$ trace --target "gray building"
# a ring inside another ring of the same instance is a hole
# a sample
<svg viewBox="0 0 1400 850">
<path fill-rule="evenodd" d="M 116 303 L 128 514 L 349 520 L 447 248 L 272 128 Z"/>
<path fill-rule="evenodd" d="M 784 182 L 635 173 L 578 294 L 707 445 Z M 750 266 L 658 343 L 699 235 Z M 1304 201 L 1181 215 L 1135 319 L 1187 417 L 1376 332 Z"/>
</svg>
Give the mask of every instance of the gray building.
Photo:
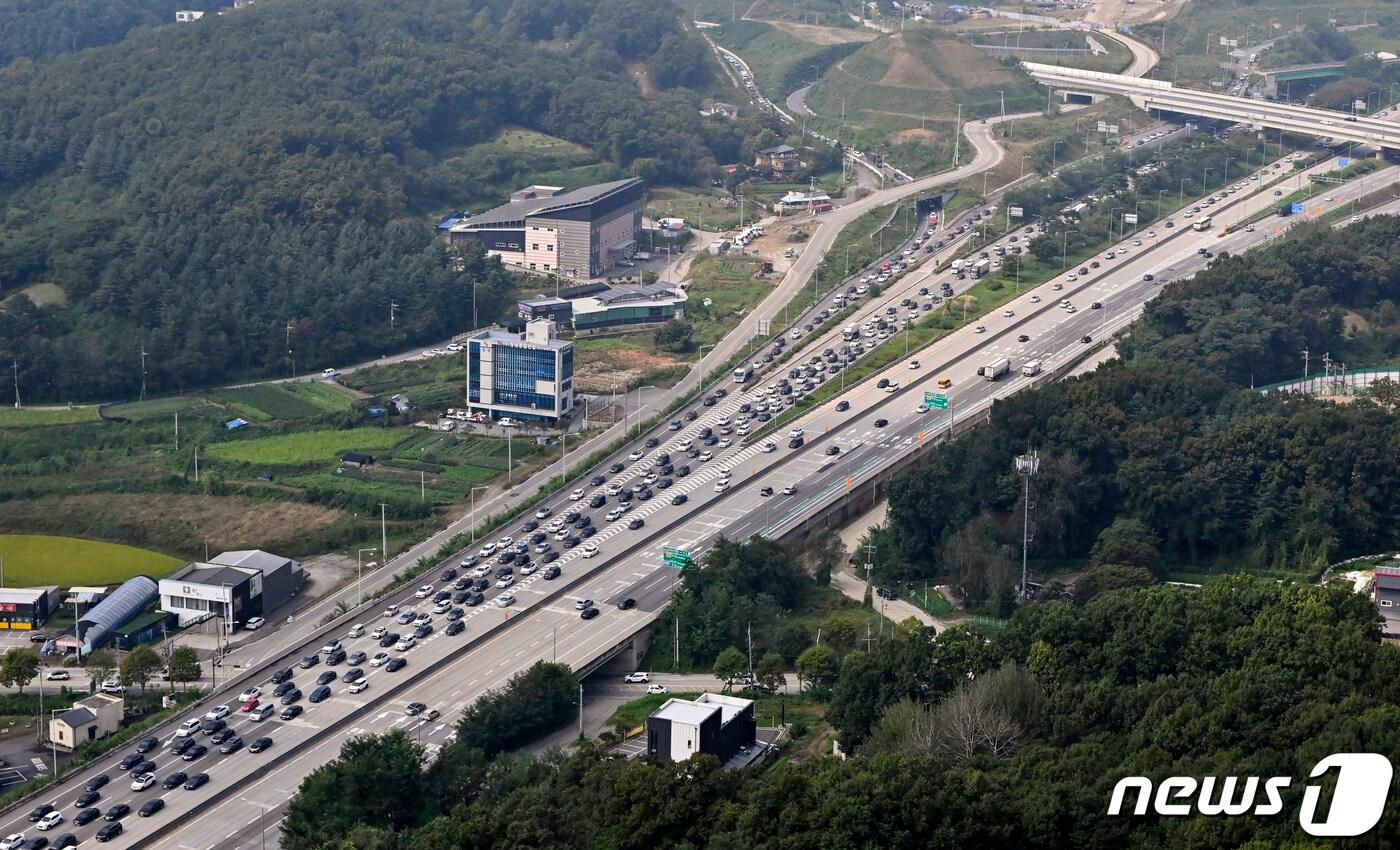
<svg viewBox="0 0 1400 850">
<path fill-rule="evenodd" d="M 503 263 L 520 268 L 579 279 L 601 276 L 619 260 L 634 254 L 642 221 L 643 181 L 632 178 L 565 191 L 561 187 L 531 186 L 513 193 L 510 202 L 469 218 L 446 229 L 450 245 L 479 241 L 490 255 L 499 257 Z"/>
<path fill-rule="evenodd" d="M 84 655 L 101 646 L 113 637 L 115 631 L 135 618 L 153 601 L 159 596 L 157 583 L 145 576 L 136 576 L 126 581 L 102 601 L 91 608 L 78 619 L 74 632 L 82 642 L 81 650 Z"/>
<path fill-rule="evenodd" d="M 190 563 L 159 583 L 160 610 L 177 616 L 180 627 L 190 625 L 212 618 L 219 618 L 226 633 L 231 633 L 254 617 L 262 617 L 285 602 L 302 588 L 305 572 L 297 561 L 258 550 L 238 550 L 220 554 L 209 562 Z"/>
<path fill-rule="evenodd" d="M 725 695 L 703 693 L 694 700 L 671 698 L 647 719 L 647 754 L 662 761 L 681 762 L 698 753 L 714 755 L 722 764 L 756 744 L 757 732 L 753 701 Z"/>
<path fill-rule="evenodd" d="M 1391 638 L 1400 637 L 1400 565 L 1393 566 L 1384 565 L 1376 567 L 1372 590 L 1372 598 L 1382 618 L 1382 628 L 1384 636 Z"/>
</svg>

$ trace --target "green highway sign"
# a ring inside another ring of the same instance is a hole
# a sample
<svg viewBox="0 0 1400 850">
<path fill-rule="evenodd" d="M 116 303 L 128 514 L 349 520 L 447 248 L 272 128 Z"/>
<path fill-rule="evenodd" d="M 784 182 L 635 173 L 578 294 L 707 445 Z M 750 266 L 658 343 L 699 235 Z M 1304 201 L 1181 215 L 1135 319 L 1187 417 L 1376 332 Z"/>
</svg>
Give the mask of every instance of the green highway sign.
<svg viewBox="0 0 1400 850">
<path fill-rule="evenodd" d="M 663 564 L 667 567 L 677 569 L 684 569 L 693 565 L 693 558 L 691 553 L 687 550 L 669 547 L 663 547 Z"/>
<path fill-rule="evenodd" d="M 947 396 L 943 394 L 926 394 L 932 397 L 926 402 L 935 409 L 944 410 L 948 409 L 949 404 Z"/>
</svg>

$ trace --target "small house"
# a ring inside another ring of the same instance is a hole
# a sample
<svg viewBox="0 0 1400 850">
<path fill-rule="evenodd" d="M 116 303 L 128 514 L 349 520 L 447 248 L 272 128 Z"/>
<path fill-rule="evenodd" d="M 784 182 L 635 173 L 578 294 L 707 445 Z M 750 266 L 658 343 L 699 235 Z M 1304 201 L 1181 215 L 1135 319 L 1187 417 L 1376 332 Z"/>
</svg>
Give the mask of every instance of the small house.
<svg viewBox="0 0 1400 850">
<path fill-rule="evenodd" d="M 371 466 L 375 460 L 372 455 L 356 452 L 348 452 L 342 455 L 341 460 L 343 464 L 360 468 Z"/>
</svg>

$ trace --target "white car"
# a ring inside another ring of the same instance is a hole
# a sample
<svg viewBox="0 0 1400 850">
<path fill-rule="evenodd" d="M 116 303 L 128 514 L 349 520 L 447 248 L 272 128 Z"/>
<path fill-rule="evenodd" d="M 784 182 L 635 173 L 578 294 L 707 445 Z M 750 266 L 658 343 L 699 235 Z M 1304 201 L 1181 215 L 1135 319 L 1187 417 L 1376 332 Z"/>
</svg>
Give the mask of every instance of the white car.
<svg viewBox="0 0 1400 850">
<path fill-rule="evenodd" d="M 508 607 L 516 602 L 513 593 L 505 592 L 496 597 L 496 606 L 503 608 Z"/>
<path fill-rule="evenodd" d="M 471 575 L 476 578 L 480 578 L 488 575 L 491 571 L 491 566 L 484 564 L 482 564 L 473 569 Z"/>
<path fill-rule="evenodd" d="M 538 569 L 538 565 L 533 561 L 528 561 L 520 570 L 522 575 L 527 576 L 534 574 Z"/>
<path fill-rule="evenodd" d="M 729 480 L 725 479 L 718 482 L 714 485 L 714 491 L 718 493 L 722 493 L 728 490 L 730 486 Z"/>
<path fill-rule="evenodd" d="M 341 648 L 341 641 L 333 639 L 326 644 L 320 649 L 320 653 L 325 654 L 333 653 Z"/>
<path fill-rule="evenodd" d="M 706 462 L 710 461 L 713 457 L 713 452 L 707 450 L 702 452 L 699 456 L 699 460 L 702 462 Z"/>
<path fill-rule="evenodd" d="M 238 698 L 239 703 L 245 703 L 252 699 L 260 697 L 262 693 L 261 689 L 256 686 L 251 686 L 243 691 Z"/>
<path fill-rule="evenodd" d="M 70 674 L 68 670 L 60 669 L 50 671 L 46 674 L 45 678 L 49 680 L 66 680 L 70 679 Z"/>
<path fill-rule="evenodd" d="M 585 492 L 582 488 L 577 488 L 571 492 L 570 498 L 574 501 L 578 501 L 584 498 Z"/>
<path fill-rule="evenodd" d="M 487 541 L 478 552 L 478 557 L 483 558 L 487 558 L 494 554 L 496 550 L 496 544 Z"/>
<path fill-rule="evenodd" d="M 646 672 L 633 672 L 624 676 L 624 683 L 642 683 L 644 684 L 649 682 L 649 674 Z"/>
<path fill-rule="evenodd" d="M 0 840 L 0 850 L 19 850 L 25 841 L 25 837 L 23 833 L 14 833 Z"/>
<path fill-rule="evenodd" d="M 653 683 L 648 685 L 647 690 L 647 694 L 663 694 L 667 693 L 667 689 L 665 686 L 658 683 Z"/>
<path fill-rule="evenodd" d="M 142 791 L 150 787 L 155 784 L 156 778 L 152 773 L 137 774 L 131 781 L 130 785 L 131 791 Z"/>
<path fill-rule="evenodd" d="M 775 443 L 771 441 L 765 441 L 762 445 L 762 452 L 769 453 L 775 451 L 777 447 Z"/>
<path fill-rule="evenodd" d="M 205 715 L 205 719 L 212 721 L 220 720 L 228 716 L 232 713 L 230 708 L 226 705 L 218 705 L 210 709 Z"/>
<path fill-rule="evenodd" d="M 388 627 L 380 625 L 370 632 L 371 639 L 376 641 L 382 638 L 386 634 L 388 633 Z"/>
<path fill-rule="evenodd" d="M 583 558 L 591 558 L 596 556 L 599 552 L 598 545 L 590 540 L 583 548 Z"/>
<path fill-rule="evenodd" d="M 619 507 L 614 507 L 605 515 L 605 519 L 610 522 L 618 519 L 624 515 L 625 511 Z"/>
<path fill-rule="evenodd" d="M 614 482 L 607 485 L 605 493 L 610 496 L 617 496 L 623 491 L 623 484 L 616 482 Z"/>
<path fill-rule="evenodd" d="M 785 495 L 795 495 L 797 491 L 796 486 L 792 484 L 788 484 L 783 487 L 781 492 Z"/>
<path fill-rule="evenodd" d="M 423 599 L 432 595 L 434 591 L 434 587 L 431 585 L 425 585 L 420 587 L 414 595 L 418 599 Z"/>
<path fill-rule="evenodd" d="M 890 383 L 885 389 L 885 393 L 889 394 L 896 393 L 899 389 L 899 385 L 896 383 Z"/>
<path fill-rule="evenodd" d="M 416 644 L 416 640 L 411 634 L 400 639 L 395 645 L 395 651 L 406 652 L 412 649 Z"/>
<path fill-rule="evenodd" d="M 514 576 L 510 573 L 499 578 L 496 583 L 496 587 L 501 588 L 509 588 L 514 582 Z"/>
<path fill-rule="evenodd" d="M 920 364 L 918 360 L 911 360 L 908 365 L 909 370 L 916 370 L 920 368 Z"/>
<path fill-rule="evenodd" d="M 1003 316 L 1009 318 L 1015 315 L 1014 311 L 1010 309 L 1003 310 Z"/>
<path fill-rule="evenodd" d="M 189 737 L 196 733 L 200 727 L 200 721 L 197 719 L 191 719 L 184 722 L 175 733 L 177 737 Z"/>
<path fill-rule="evenodd" d="M 347 635 L 347 639 L 359 638 L 365 634 L 365 626 L 362 624 L 355 624 L 349 631 Z"/>
<path fill-rule="evenodd" d="M 1039 295 L 1032 295 L 1030 299 L 1031 303 L 1040 303 L 1041 299 Z"/>
<path fill-rule="evenodd" d="M 727 448 L 732 444 L 730 439 L 726 437 L 719 439 L 717 444 L 720 449 Z"/>
<path fill-rule="evenodd" d="M 630 453 L 628 457 L 629 461 L 636 461 L 641 459 L 645 454 L 639 450 L 635 450 Z"/>
<path fill-rule="evenodd" d="M 362 692 L 370 686 L 368 679 L 360 678 L 347 687 L 348 693 L 357 694 Z"/>
<path fill-rule="evenodd" d="M 985 326 L 981 325 L 975 325 L 974 332 L 978 334 L 984 333 L 986 330 Z"/>
<path fill-rule="evenodd" d="M 369 664 L 373 667 L 380 667 L 387 663 L 391 660 L 391 656 L 385 652 L 379 652 L 370 659 Z"/>
<path fill-rule="evenodd" d="M 52 811 L 43 816 L 36 824 L 37 828 L 42 831 L 47 831 L 63 823 L 64 819 L 63 815 L 56 811 Z"/>
<path fill-rule="evenodd" d="M 337 371 L 333 368 L 327 368 L 323 369 L 321 375 L 323 379 L 332 379 L 336 377 Z"/>
<path fill-rule="evenodd" d="M 381 616 L 385 618 L 392 618 L 397 615 L 399 609 L 399 605 L 388 605 Z"/>
<path fill-rule="evenodd" d="M 250 618 L 245 622 L 244 627 L 247 630 L 256 630 L 262 627 L 267 622 L 264 618 L 255 616 L 255 617 Z"/>
<path fill-rule="evenodd" d="M 514 541 L 512 536 L 505 536 L 497 541 L 498 550 L 503 551 L 512 545 Z M 552 513 L 552 509 L 546 507 L 541 509 Z M 545 516 L 549 516 L 547 512 Z"/>
<path fill-rule="evenodd" d="M 790 430 L 789 435 L 790 438 L 795 438 L 804 436 L 804 430 L 800 427 L 795 427 Z"/>
</svg>

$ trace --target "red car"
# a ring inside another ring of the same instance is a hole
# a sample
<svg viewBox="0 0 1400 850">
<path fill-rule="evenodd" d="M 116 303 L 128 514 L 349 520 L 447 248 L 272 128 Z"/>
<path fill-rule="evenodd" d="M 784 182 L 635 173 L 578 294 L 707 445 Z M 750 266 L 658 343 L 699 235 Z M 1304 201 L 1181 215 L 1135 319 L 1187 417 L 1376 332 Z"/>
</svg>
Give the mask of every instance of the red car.
<svg viewBox="0 0 1400 850">
<path fill-rule="evenodd" d="M 260 701 L 257 697 L 253 697 L 241 705 L 240 711 L 245 712 L 250 712 L 259 706 Z"/>
</svg>

